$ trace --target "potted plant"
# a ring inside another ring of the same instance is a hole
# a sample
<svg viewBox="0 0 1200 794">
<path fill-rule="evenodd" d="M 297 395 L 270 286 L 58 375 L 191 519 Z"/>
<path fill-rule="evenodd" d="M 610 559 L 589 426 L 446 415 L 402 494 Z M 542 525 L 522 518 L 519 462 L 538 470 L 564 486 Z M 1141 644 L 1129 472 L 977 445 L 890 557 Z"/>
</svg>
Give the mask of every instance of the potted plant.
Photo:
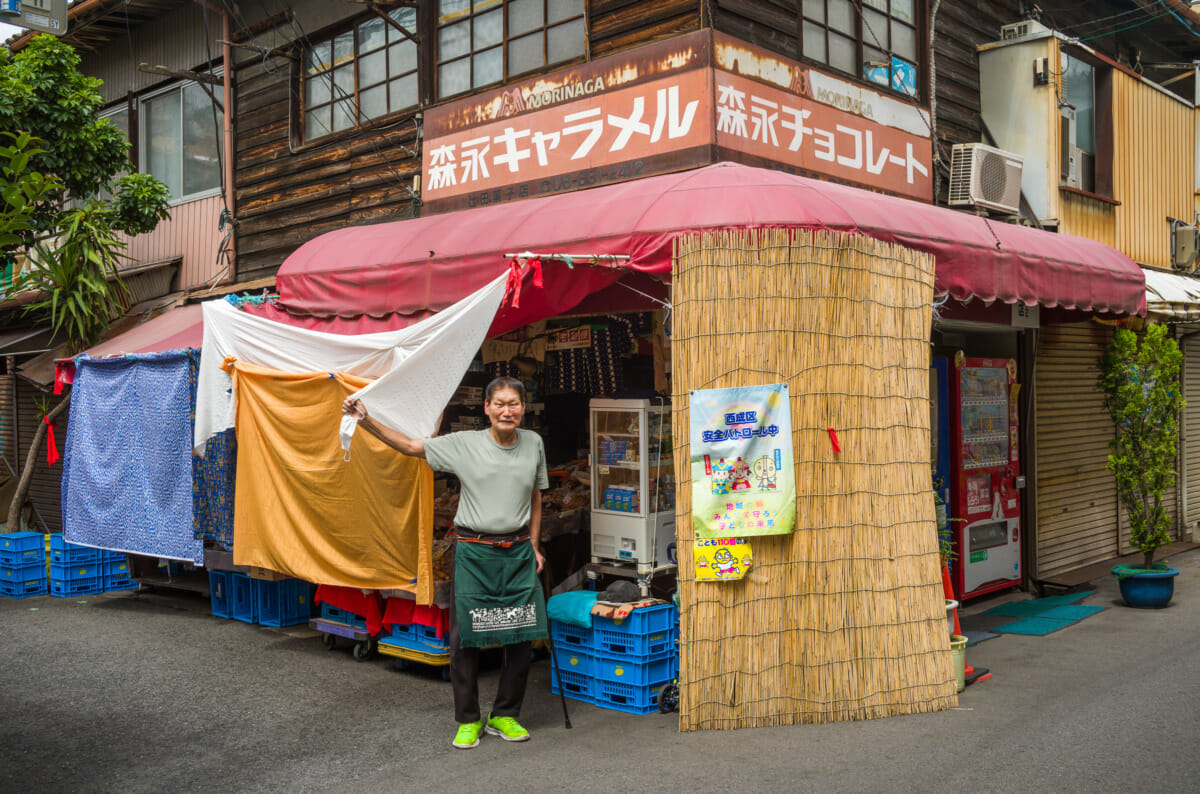
<svg viewBox="0 0 1200 794">
<path fill-rule="evenodd" d="M 1116 431 L 1109 445 L 1107 469 L 1114 474 L 1119 502 L 1128 517 L 1131 543 L 1145 556 L 1141 565 L 1119 565 L 1112 569 L 1119 579 L 1122 597 L 1131 607 L 1160 608 L 1169 604 L 1178 571 L 1154 560 L 1155 550 L 1170 542 L 1171 517 L 1162 496 L 1176 481 L 1178 414 L 1184 403 L 1181 393 L 1180 370 L 1182 355 L 1164 325 L 1150 325 L 1141 341 L 1131 330 L 1118 329 L 1103 358 L 1100 385 Z"/>
</svg>

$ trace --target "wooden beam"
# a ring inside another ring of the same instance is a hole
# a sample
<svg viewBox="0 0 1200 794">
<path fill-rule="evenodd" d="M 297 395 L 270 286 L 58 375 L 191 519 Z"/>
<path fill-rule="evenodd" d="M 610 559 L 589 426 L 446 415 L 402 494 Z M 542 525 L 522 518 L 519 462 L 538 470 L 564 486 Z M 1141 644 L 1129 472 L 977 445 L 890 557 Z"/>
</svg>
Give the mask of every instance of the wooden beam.
<svg viewBox="0 0 1200 794">
<path fill-rule="evenodd" d="M 415 44 L 419 45 L 420 40 L 417 34 L 411 32 L 395 20 L 382 9 L 377 3 L 367 0 L 366 4 L 368 8 L 403 35 Z M 357 2 L 357 0 L 347 0 L 351 2 Z"/>
<path fill-rule="evenodd" d="M 187 71 L 172 70 L 162 66 L 151 66 L 142 62 L 138 67 L 140 72 L 162 75 L 195 81 L 200 88 L 205 91 L 220 111 L 224 113 L 223 104 L 217 97 L 210 86 L 223 84 L 222 79 L 210 75 Z"/>
</svg>

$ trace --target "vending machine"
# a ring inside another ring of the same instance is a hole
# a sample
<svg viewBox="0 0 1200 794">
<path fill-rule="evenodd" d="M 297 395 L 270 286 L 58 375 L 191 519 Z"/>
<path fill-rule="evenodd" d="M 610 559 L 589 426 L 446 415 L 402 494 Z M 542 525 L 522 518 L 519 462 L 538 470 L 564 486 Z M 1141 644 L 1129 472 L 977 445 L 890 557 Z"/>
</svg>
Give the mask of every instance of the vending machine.
<svg viewBox="0 0 1200 794">
<path fill-rule="evenodd" d="M 955 559 L 951 574 L 956 597 L 962 600 L 1018 585 L 1021 580 L 1021 537 L 1019 487 L 1024 486 L 1019 470 L 1016 359 L 966 358 L 960 350 L 955 356 L 950 393 L 951 426 L 952 532 Z"/>
<path fill-rule="evenodd" d="M 930 412 L 931 444 L 930 455 L 932 486 L 936 496 L 936 516 L 939 540 L 952 544 L 950 514 L 953 501 L 951 490 L 950 463 L 950 440 L 949 380 L 950 360 L 945 357 L 933 357 L 930 369 Z M 949 567 L 953 570 L 953 560 L 949 560 Z"/>
</svg>

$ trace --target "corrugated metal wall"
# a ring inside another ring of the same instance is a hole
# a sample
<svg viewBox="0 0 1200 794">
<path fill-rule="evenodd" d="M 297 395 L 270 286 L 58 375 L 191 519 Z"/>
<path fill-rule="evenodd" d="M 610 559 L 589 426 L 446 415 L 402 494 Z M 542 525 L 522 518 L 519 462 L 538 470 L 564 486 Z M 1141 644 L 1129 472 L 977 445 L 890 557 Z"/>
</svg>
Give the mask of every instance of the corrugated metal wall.
<svg viewBox="0 0 1200 794">
<path fill-rule="evenodd" d="M 1183 366 L 1184 398 L 1187 403 L 1183 411 L 1182 432 L 1183 468 L 1186 486 L 1183 514 L 1185 526 L 1193 530 L 1193 536 L 1200 521 L 1200 334 L 1189 337 L 1183 341 L 1184 362 Z"/>
<path fill-rule="evenodd" d="M 14 452 L 13 382 L 14 376 L 10 374 L 1 374 L 0 379 L 0 455 L 15 471 L 17 467 Z M 0 478 L 9 472 L 0 464 Z M 0 505 L 0 513 L 5 509 L 5 505 Z"/>
<path fill-rule="evenodd" d="M 43 442 L 33 469 L 33 477 L 28 495 L 35 508 L 33 527 L 34 531 L 62 532 L 61 503 L 61 483 L 63 464 L 61 460 L 52 467 L 46 465 L 46 446 Z M 19 437 L 18 473 L 23 466 L 39 422 L 40 411 L 37 403 L 44 399 L 51 409 L 62 398 L 45 394 L 27 382 L 17 378 L 17 421 Z M 64 453 L 67 433 L 67 411 L 57 419 L 55 432 L 59 451 Z"/>
<path fill-rule="evenodd" d="M 1194 114 L 1188 105 L 1121 72 L 1114 72 L 1114 193 L 1122 205 L 1116 208 L 1116 246 L 1140 264 L 1171 268 L 1168 217 L 1191 221 L 1193 217 L 1194 193 Z"/>
<path fill-rule="evenodd" d="M 136 237 L 129 241 L 128 255 L 133 258 L 131 263 L 148 263 L 176 257 L 182 257 L 178 288 L 182 289 L 199 285 L 213 278 L 224 267 L 224 263 L 218 263 L 217 256 L 222 236 L 218 228 L 220 213 L 224 206 L 222 197 L 218 195 L 178 205 L 170 209 L 172 219 L 160 223 L 153 233 Z"/>
<path fill-rule="evenodd" d="M 1087 238 L 1101 242 L 1110 246 L 1117 247 L 1117 207 L 1097 200 L 1069 193 L 1059 192 L 1059 228 L 1061 232 Z"/>
<path fill-rule="evenodd" d="M 107 47 L 84 55 L 83 69 L 88 75 L 98 77 L 104 81 L 101 90 L 106 102 L 112 102 L 125 96 L 175 79 L 136 70 L 140 62 L 180 70 L 188 70 L 207 65 L 210 50 L 215 63 L 219 64 L 222 46 L 216 42 L 221 36 L 221 16 L 213 10 L 208 11 L 209 35 L 205 39 L 203 10 L 199 4 L 188 3 L 178 10 L 138 26 L 129 31 L 129 35 L 116 37 Z"/>
</svg>

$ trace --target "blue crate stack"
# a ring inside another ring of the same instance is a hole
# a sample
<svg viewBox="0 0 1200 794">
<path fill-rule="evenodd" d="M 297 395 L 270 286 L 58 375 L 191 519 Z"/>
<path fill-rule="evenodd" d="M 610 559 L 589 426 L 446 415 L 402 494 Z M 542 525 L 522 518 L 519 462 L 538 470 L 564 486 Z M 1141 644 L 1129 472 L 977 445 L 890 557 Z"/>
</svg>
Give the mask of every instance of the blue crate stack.
<svg viewBox="0 0 1200 794">
<path fill-rule="evenodd" d="M 60 534 L 51 535 L 50 550 L 49 583 L 51 595 L 58 597 L 70 597 L 100 593 L 104 591 L 104 567 L 103 552 L 91 547 L 78 545 L 65 541 Z"/>
<path fill-rule="evenodd" d="M 101 551 L 101 560 L 103 568 L 104 588 L 106 592 L 137 589 L 139 585 L 130 575 L 128 556 L 123 552 Z"/>
<path fill-rule="evenodd" d="M 365 617 L 352 612 L 334 607 L 326 603 L 322 603 L 320 617 L 324 620 L 345 624 L 353 627 L 366 629 L 366 624 Z"/>
<path fill-rule="evenodd" d="M 556 694 L 562 691 L 569 697 L 605 708 L 636 714 L 645 714 L 657 710 L 658 691 L 677 676 L 677 608 L 670 603 L 635 610 L 625 619 L 594 618 L 590 629 L 551 620 L 551 631 L 555 657 L 552 667 L 552 691 Z"/>
<path fill-rule="evenodd" d="M 212 613 L 216 617 L 236 619 L 245 622 L 277 627 L 305 624 L 311 618 L 312 587 L 308 582 L 297 579 L 268 580 L 253 578 L 243 573 L 213 569 L 209 571 L 210 598 Z"/>
<path fill-rule="evenodd" d="M 45 536 L 40 533 L 30 532 L 16 532 L 0 535 L 0 595 L 11 598 L 25 598 L 47 594 L 47 573 L 45 543 Z"/>
</svg>

